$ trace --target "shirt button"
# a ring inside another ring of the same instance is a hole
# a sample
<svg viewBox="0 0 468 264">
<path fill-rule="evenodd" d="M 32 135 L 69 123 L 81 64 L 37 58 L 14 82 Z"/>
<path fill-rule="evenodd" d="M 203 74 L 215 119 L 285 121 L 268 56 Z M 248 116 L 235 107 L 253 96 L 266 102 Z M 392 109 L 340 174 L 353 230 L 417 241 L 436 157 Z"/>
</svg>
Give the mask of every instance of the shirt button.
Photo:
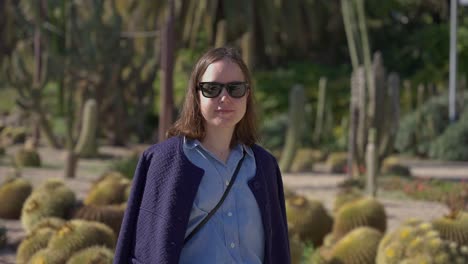
<svg viewBox="0 0 468 264">
<path fill-rule="evenodd" d="M 234 248 L 235 246 L 236 245 L 232 242 L 230 246 L 232 247 L 230 248 Z"/>
<path fill-rule="evenodd" d="M 227 181 L 225 183 L 227 187 L 229 185 L 229 181 Z"/>
<path fill-rule="evenodd" d="M 232 212 L 228 212 L 228 216 L 232 216 Z"/>
</svg>

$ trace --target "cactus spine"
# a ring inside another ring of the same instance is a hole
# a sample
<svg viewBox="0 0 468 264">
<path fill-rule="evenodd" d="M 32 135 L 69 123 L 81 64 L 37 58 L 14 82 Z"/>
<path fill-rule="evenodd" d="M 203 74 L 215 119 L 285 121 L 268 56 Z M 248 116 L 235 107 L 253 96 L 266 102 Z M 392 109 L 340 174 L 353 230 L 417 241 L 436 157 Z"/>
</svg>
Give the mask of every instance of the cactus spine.
<svg viewBox="0 0 468 264">
<path fill-rule="evenodd" d="M 303 117 L 305 101 L 304 98 L 305 98 L 304 89 L 301 85 L 296 85 L 290 90 L 289 107 L 289 122 L 285 143 L 279 164 L 280 168 L 283 172 L 289 171 L 291 165 L 293 160 L 301 137 L 302 131 Z"/>
<path fill-rule="evenodd" d="M 85 103 L 83 114 L 83 121 L 79 138 L 77 144 L 75 148 L 75 152 L 81 157 L 94 157 L 97 153 L 97 137 L 96 139 L 98 117 L 97 116 L 97 104 L 95 99 L 88 99 Z"/>
</svg>

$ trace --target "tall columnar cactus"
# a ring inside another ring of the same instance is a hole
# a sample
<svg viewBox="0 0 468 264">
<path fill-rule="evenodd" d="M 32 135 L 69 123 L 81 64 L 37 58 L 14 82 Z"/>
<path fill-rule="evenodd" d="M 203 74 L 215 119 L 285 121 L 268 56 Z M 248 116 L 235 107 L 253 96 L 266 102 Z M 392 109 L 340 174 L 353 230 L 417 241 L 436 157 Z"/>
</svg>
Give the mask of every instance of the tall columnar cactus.
<svg viewBox="0 0 468 264">
<path fill-rule="evenodd" d="M 97 152 L 97 125 L 98 119 L 97 112 L 98 114 L 97 104 L 95 99 L 88 99 L 85 103 L 83 113 L 82 125 L 80 134 L 75 148 L 75 152 L 81 157 L 91 157 L 96 156 Z"/>
<path fill-rule="evenodd" d="M 285 144 L 282 152 L 281 159 L 279 163 L 280 169 L 284 172 L 289 171 L 291 165 L 298 147 L 302 134 L 303 122 L 304 116 L 305 95 L 303 86 L 299 85 L 295 85 L 290 91 L 289 102 L 289 121 L 288 128 L 286 136 Z"/>
<path fill-rule="evenodd" d="M 253 32 L 254 31 L 250 30 L 243 34 L 241 41 L 242 57 L 244 61 L 250 70 L 252 70 L 254 66 L 255 61 L 254 60 L 254 37 Z"/>
<path fill-rule="evenodd" d="M 374 54 L 373 69 L 374 85 L 369 88 L 373 91 L 367 97 L 364 88 L 364 74 L 362 68 L 359 68 L 353 75 L 351 83 L 353 91 L 356 91 L 358 99 L 357 105 L 358 113 L 356 142 L 355 153 L 357 163 L 361 165 L 365 164 L 366 148 L 369 137 L 368 133 L 371 129 L 375 129 L 375 139 L 374 143 L 377 157 L 376 171 L 378 174 L 382 160 L 391 153 L 396 134 L 398 128 L 399 116 L 399 91 L 400 81 L 397 74 L 392 73 L 387 77 L 385 71 L 381 54 L 378 52 Z"/>
<path fill-rule="evenodd" d="M 314 142 L 319 142 L 320 139 L 323 132 L 323 127 L 325 108 L 326 96 L 327 78 L 323 77 L 319 79 L 319 91 L 317 105 L 317 112 L 316 116 L 314 134 L 313 136 Z"/>
<path fill-rule="evenodd" d="M 366 188 L 367 194 L 373 197 L 375 197 L 376 193 L 376 176 L 377 160 L 375 144 L 375 136 L 376 138 L 375 130 L 373 127 L 369 133 L 369 137 L 366 150 L 366 161 L 367 175 Z"/>
<path fill-rule="evenodd" d="M 216 28 L 216 32 L 215 47 L 222 47 L 226 45 L 227 41 L 227 27 L 226 22 L 225 20 L 221 20 L 217 22 Z"/>
</svg>

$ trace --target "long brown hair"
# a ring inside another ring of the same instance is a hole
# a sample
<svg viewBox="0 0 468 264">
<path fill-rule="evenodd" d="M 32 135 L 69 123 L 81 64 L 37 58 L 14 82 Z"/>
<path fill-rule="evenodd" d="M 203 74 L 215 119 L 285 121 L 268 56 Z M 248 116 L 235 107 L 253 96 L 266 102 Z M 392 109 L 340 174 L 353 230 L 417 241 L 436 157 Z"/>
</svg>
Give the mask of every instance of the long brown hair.
<svg viewBox="0 0 468 264">
<path fill-rule="evenodd" d="M 202 140 L 206 133 L 204 125 L 204 119 L 201 113 L 200 107 L 200 103 L 196 87 L 209 65 L 219 60 L 227 59 L 238 65 L 243 73 L 245 80 L 249 85 L 250 92 L 248 94 L 246 109 L 246 113 L 236 125 L 231 142 L 231 147 L 238 143 L 242 143 L 250 146 L 257 142 L 258 139 L 256 121 L 256 115 L 254 107 L 253 86 L 249 70 L 236 49 L 231 47 L 222 47 L 220 48 L 214 48 L 209 50 L 198 60 L 193 69 L 190 77 L 183 107 L 179 118 L 167 132 L 167 137 L 182 135 L 192 139 Z"/>
</svg>

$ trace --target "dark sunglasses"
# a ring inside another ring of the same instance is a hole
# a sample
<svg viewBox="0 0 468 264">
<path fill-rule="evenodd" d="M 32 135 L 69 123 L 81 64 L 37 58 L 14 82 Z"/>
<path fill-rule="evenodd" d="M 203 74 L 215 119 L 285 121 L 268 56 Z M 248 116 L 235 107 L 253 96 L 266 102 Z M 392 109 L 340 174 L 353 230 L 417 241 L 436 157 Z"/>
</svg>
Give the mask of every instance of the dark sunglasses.
<svg viewBox="0 0 468 264">
<path fill-rule="evenodd" d="M 224 87 L 227 91 L 230 96 L 234 98 L 240 98 L 244 96 L 248 88 L 248 83 L 244 82 L 233 82 L 222 84 L 224 83 L 212 82 L 200 82 L 198 85 L 198 90 L 201 90 L 204 97 L 210 98 L 214 98 L 220 95 L 221 92 Z"/>
</svg>

